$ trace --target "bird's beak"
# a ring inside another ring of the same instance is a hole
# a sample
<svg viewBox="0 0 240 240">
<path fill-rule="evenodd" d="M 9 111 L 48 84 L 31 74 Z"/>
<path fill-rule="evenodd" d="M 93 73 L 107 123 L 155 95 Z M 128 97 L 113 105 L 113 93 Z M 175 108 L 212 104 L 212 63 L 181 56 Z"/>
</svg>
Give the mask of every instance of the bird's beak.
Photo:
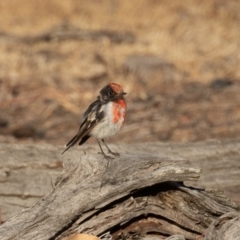
<svg viewBox="0 0 240 240">
<path fill-rule="evenodd" d="M 128 93 L 125 92 L 121 92 L 117 94 L 117 97 L 122 97 L 126 94 Z"/>
</svg>

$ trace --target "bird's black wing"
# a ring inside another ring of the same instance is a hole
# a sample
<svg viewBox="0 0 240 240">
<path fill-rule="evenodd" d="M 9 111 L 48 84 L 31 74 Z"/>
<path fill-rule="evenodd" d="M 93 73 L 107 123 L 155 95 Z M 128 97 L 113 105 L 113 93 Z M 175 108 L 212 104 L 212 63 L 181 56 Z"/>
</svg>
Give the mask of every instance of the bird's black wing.
<svg viewBox="0 0 240 240">
<path fill-rule="evenodd" d="M 103 107 L 104 106 L 102 102 L 98 99 L 92 103 L 88 108 L 85 113 L 84 113 L 82 122 L 79 129 L 78 133 L 67 143 L 66 148 L 63 152 L 62 154 L 66 151 L 71 147 L 74 146 L 80 139 L 79 145 L 83 144 L 90 136 L 90 131 L 96 126 L 97 122 L 101 121 L 102 120 L 104 116 Z"/>
</svg>

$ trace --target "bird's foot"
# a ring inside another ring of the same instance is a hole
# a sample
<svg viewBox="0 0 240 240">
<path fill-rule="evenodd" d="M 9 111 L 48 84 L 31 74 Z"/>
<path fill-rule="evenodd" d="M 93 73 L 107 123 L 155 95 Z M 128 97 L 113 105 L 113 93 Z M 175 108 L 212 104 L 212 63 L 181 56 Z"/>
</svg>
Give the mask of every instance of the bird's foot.
<svg viewBox="0 0 240 240">
<path fill-rule="evenodd" d="M 100 152 L 97 153 L 100 154 L 108 161 L 107 164 L 107 169 L 108 169 L 110 161 L 111 160 L 115 159 L 114 158 L 110 156 L 105 154 L 106 153 Z"/>
<path fill-rule="evenodd" d="M 101 152 L 98 152 L 98 154 L 101 154 L 105 159 L 110 160 L 114 159 L 114 158 Z"/>
<path fill-rule="evenodd" d="M 120 154 L 116 152 L 113 152 L 110 150 L 107 152 L 115 156 L 120 156 Z"/>
</svg>

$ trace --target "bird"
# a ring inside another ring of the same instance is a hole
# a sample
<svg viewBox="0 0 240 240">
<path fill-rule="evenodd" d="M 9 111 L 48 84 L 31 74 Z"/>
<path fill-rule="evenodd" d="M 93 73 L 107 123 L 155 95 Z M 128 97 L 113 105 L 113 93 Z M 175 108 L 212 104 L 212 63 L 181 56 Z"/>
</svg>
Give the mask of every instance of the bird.
<svg viewBox="0 0 240 240">
<path fill-rule="evenodd" d="M 62 154 L 72 147 L 78 142 L 80 146 L 85 143 L 90 137 L 94 137 L 97 141 L 102 154 L 104 158 L 109 160 L 114 158 L 112 156 L 105 154 L 102 148 L 101 141 L 105 146 L 109 154 L 116 156 L 120 155 L 119 153 L 111 151 L 104 139 L 108 137 L 114 136 L 122 127 L 125 121 L 126 117 L 126 111 L 127 105 L 123 95 L 127 94 L 123 90 L 122 86 L 116 83 L 110 83 L 101 89 L 97 98 L 93 103 L 91 103 L 83 115 L 82 121 L 78 131 L 76 135 L 66 144 L 66 147 Z"/>
</svg>

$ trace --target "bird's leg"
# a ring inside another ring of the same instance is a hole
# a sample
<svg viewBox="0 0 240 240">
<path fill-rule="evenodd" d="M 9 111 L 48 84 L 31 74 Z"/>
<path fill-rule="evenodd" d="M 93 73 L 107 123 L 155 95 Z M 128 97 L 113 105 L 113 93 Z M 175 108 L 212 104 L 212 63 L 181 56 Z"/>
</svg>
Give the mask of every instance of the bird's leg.
<svg viewBox="0 0 240 240">
<path fill-rule="evenodd" d="M 106 148 L 107 148 L 108 152 L 109 153 L 115 156 L 120 156 L 120 154 L 116 152 L 112 152 L 108 146 L 107 145 L 105 141 L 103 140 L 105 139 L 101 139 Z"/>
<path fill-rule="evenodd" d="M 109 164 L 109 160 L 115 159 L 113 157 L 106 155 L 103 151 L 99 140 L 97 139 L 98 144 L 100 148 L 101 152 L 98 153 L 101 154 L 102 154 L 104 158 L 108 160 L 107 167 L 108 169 Z"/>
</svg>

